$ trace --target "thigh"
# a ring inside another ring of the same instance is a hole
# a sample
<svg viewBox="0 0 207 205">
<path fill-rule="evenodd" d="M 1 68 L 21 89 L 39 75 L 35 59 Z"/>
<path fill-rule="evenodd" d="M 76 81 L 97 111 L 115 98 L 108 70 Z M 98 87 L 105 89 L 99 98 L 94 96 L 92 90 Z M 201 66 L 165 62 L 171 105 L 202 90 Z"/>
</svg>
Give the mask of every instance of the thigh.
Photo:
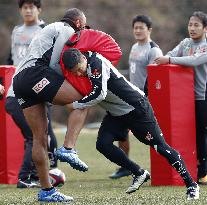
<svg viewBox="0 0 207 205">
<path fill-rule="evenodd" d="M 131 129 L 131 130 L 133 134 L 139 141 L 144 143 L 144 144 L 152 146 L 156 145 L 165 144 L 165 141 L 161 130 L 158 124 L 154 122 L 155 123 L 147 123 L 141 124 L 139 123 Z"/>
<path fill-rule="evenodd" d="M 7 97 L 6 99 L 5 108 L 7 112 L 8 113 L 12 116 L 16 123 L 19 124 L 15 121 L 22 122 L 20 121 L 25 121 L 25 117 L 24 116 L 23 111 L 19 103 L 18 104 L 18 100 L 14 97 Z"/>
<path fill-rule="evenodd" d="M 11 114 L 16 111 L 17 108 L 17 110 L 21 109 L 21 108 L 16 98 L 14 97 L 7 97 L 6 99 L 5 108 L 7 112 L 7 113 Z"/>
<path fill-rule="evenodd" d="M 140 115 L 140 109 L 139 111 L 135 110 L 131 112 L 133 113 L 130 115 L 129 116 L 128 123 L 129 121 L 129 127 L 133 134 L 137 139 L 145 144 L 153 146 L 154 145 L 165 143 L 162 132 L 154 115 L 153 109 L 147 99 L 141 104 L 141 108 L 140 108 L 142 111 Z"/>
<path fill-rule="evenodd" d="M 118 141 L 122 141 L 122 140 L 126 139 L 127 135 L 126 136 L 127 128 L 124 123 L 122 119 L 123 118 L 118 117 L 114 117 L 110 115 L 107 114 L 104 118 L 101 124 L 101 126 L 98 133 L 98 140 L 102 139 L 102 140 L 110 142 Z"/>
<path fill-rule="evenodd" d="M 24 109 L 23 108 L 23 112 L 25 116 L 26 120 L 32 131 L 33 135 L 33 139 L 36 140 L 41 141 L 45 143 L 46 143 L 46 147 L 47 145 L 47 118 L 45 106 L 44 104 L 38 104 Z"/>
<path fill-rule="evenodd" d="M 23 111 L 16 98 L 14 97 L 7 97 L 5 106 L 7 113 L 9 113 L 16 124 L 20 129 L 25 139 L 30 141 L 31 139 L 32 141 L 32 134 L 31 130 L 26 121 L 25 117 L 23 113 Z"/>
<path fill-rule="evenodd" d="M 73 102 L 79 100 L 83 97 L 68 81 L 64 80 L 63 84 L 61 86 L 54 97 L 52 103 L 55 104 L 63 105 L 72 103 Z"/>
</svg>

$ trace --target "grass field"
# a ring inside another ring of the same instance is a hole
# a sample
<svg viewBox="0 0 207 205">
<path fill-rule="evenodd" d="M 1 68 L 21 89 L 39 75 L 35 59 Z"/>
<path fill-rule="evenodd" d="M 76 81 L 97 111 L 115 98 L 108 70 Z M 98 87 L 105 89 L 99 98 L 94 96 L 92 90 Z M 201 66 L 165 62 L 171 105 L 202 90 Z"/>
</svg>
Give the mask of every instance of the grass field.
<svg viewBox="0 0 207 205">
<path fill-rule="evenodd" d="M 88 132 L 87 130 L 82 132 L 79 138 L 77 146 L 80 158 L 89 165 L 89 171 L 86 173 L 82 173 L 74 170 L 65 163 L 59 163 L 59 168 L 65 172 L 67 179 L 66 184 L 60 189 L 64 193 L 73 196 L 75 200 L 72 204 L 75 205 L 171 205 L 194 204 L 204 205 L 207 204 L 207 187 L 202 186 L 201 189 L 200 199 L 196 201 L 186 201 L 185 196 L 186 191 L 185 187 L 175 187 L 166 186 L 156 187 L 150 186 L 150 182 L 148 182 L 141 187 L 138 191 L 130 195 L 125 194 L 125 190 L 131 183 L 131 177 L 127 177 L 117 180 L 112 180 L 107 177 L 115 170 L 116 166 L 110 162 L 95 150 L 96 131 L 92 131 Z M 16 189 L 16 185 L 0 185 L 0 205 L 7 205 L 38 204 L 36 196 L 38 189 Z M 149 153 L 149 148 L 146 146 L 140 143 L 133 137 L 130 138 L 131 144 L 131 150 L 130 157 L 140 164 L 143 167 L 150 170 Z M 58 137 L 59 144 L 61 144 L 63 138 L 60 133 Z"/>
</svg>

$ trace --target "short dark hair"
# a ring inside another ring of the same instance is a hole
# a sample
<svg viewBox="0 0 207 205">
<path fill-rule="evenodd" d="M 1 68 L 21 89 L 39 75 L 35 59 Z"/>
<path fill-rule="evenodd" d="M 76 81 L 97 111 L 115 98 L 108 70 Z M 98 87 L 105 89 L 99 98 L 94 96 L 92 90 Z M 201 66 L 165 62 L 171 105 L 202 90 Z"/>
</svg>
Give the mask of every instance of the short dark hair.
<svg viewBox="0 0 207 205">
<path fill-rule="evenodd" d="M 66 22 L 67 23 L 69 21 L 73 21 L 73 22 L 80 18 L 81 17 L 85 16 L 84 15 L 83 11 L 80 10 L 76 8 L 70 8 L 72 9 L 68 9 L 65 13 L 62 19 L 61 20 L 62 22 Z"/>
<path fill-rule="evenodd" d="M 76 8 L 70 8 L 72 9 L 68 9 L 65 13 L 62 19 L 60 20 L 63 22 L 67 23 L 76 31 L 80 30 L 80 28 L 77 28 L 75 24 L 75 21 L 84 17 L 84 15 L 83 11 L 80 10 Z"/>
<path fill-rule="evenodd" d="M 136 22 L 140 22 L 145 23 L 149 30 L 149 28 L 152 28 L 152 21 L 150 17 L 145 15 L 138 15 L 134 17 L 132 21 L 132 27 L 134 27 L 134 25 Z"/>
<path fill-rule="evenodd" d="M 37 8 L 41 8 L 41 0 L 18 0 L 19 9 L 20 7 L 21 9 L 24 3 L 29 3 L 34 4 Z"/>
<path fill-rule="evenodd" d="M 193 14 L 188 18 L 190 19 L 192 17 L 197 17 L 202 23 L 204 28 L 205 27 L 207 26 L 207 14 L 201 11 L 197 11 L 193 12 Z"/>
<path fill-rule="evenodd" d="M 62 57 L 62 61 L 64 65 L 65 68 L 70 70 L 74 68 L 77 64 L 81 62 L 81 58 L 82 54 L 78 49 L 74 48 L 70 48 L 65 51 L 64 52 Z"/>
</svg>

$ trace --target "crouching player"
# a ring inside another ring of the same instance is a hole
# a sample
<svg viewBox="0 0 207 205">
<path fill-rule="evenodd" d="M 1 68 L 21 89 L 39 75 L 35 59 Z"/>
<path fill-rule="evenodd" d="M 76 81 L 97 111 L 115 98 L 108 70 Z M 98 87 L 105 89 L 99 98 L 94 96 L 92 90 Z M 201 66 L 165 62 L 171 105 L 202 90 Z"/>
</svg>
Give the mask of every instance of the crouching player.
<svg viewBox="0 0 207 205">
<path fill-rule="evenodd" d="M 170 165 L 175 168 L 182 178 L 187 188 L 187 199 L 190 200 L 199 198 L 199 187 L 190 175 L 180 154 L 166 143 L 161 130 L 154 115 L 152 108 L 148 100 L 140 89 L 133 85 L 122 76 L 118 71 L 108 60 L 99 54 L 90 52 L 82 54 L 78 49 L 70 48 L 64 52 L 62 58 L 65 68 L 77 76 L 81 76 L 89 78 L 92 85 L 92 91 L 85 97 L 72 103 L 73 109 L 78 109 L 80 110 L 98 104 L 107 111 L 107 113 L 103 120 L 99 130 L 96 144 L 97 150 L 103 154 L 107 158 L 118 165 L 131 171 L 133 175 L 133 181 L 126 191 L 129 194 L 138 190 L 140 186 L 150 178 L 150 175 L 148 171 L 143 169 L 138 165 L 129 159 L 122 150 L 112 143 L 117 140 L 117 134 L 119 134 L 126 129 L 130 129 L 136 138 L 141 142 L 152 147 L 160 154 L 167 159 Z"/>
</svg>

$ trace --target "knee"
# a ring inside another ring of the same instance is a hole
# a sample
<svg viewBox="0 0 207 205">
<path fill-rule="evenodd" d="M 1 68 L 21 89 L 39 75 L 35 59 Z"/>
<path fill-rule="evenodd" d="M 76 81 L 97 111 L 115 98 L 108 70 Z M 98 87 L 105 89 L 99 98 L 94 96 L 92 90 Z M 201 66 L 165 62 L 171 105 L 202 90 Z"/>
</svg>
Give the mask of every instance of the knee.
<svg viewBox="0 0 207 205">
<path fill-rule="evenodd" d="M 96 149 L 101 153 L 105 153 L 109 148 L 110 150 L 111 145 L 112 147 L 113 142 L 108 141 L 103 138 L 103 139 L 98 138 L 96 144 Z"/>
<path fill-rule="evenodd" d="M 96 149 L 100 152 L 102 152 L 103 146 L 102 141 L 101 140 L 97 140 L 96 143 Z"/>
<path fill-rule="evenodd" d="M 47 134 L 43 135 L 45 136 L 39 137 L 34 137 L 33 140 L 33 147 L 37 148 L 41 148 L 39 147 L 46 149 L 47 149 L 47 143 L 48 145 L 47 140 Z"/>
<path fill-rule="evenodd" d="M 167 147 L 167 145 L 162 143 L 161 144 L 155 145 L 151 145 L 157 153 L 161 154 L 162 155 L 166 149 Z"/>
<path fill-rule="evenodd" d="M 167 157 L 167 156 L 176 154 L 179 155 L 179 152 L 178 152 L 171 147 L 167 144 L 162 144 L 158 145 L 156 150 L 159 154 Z"/>
</svg>

